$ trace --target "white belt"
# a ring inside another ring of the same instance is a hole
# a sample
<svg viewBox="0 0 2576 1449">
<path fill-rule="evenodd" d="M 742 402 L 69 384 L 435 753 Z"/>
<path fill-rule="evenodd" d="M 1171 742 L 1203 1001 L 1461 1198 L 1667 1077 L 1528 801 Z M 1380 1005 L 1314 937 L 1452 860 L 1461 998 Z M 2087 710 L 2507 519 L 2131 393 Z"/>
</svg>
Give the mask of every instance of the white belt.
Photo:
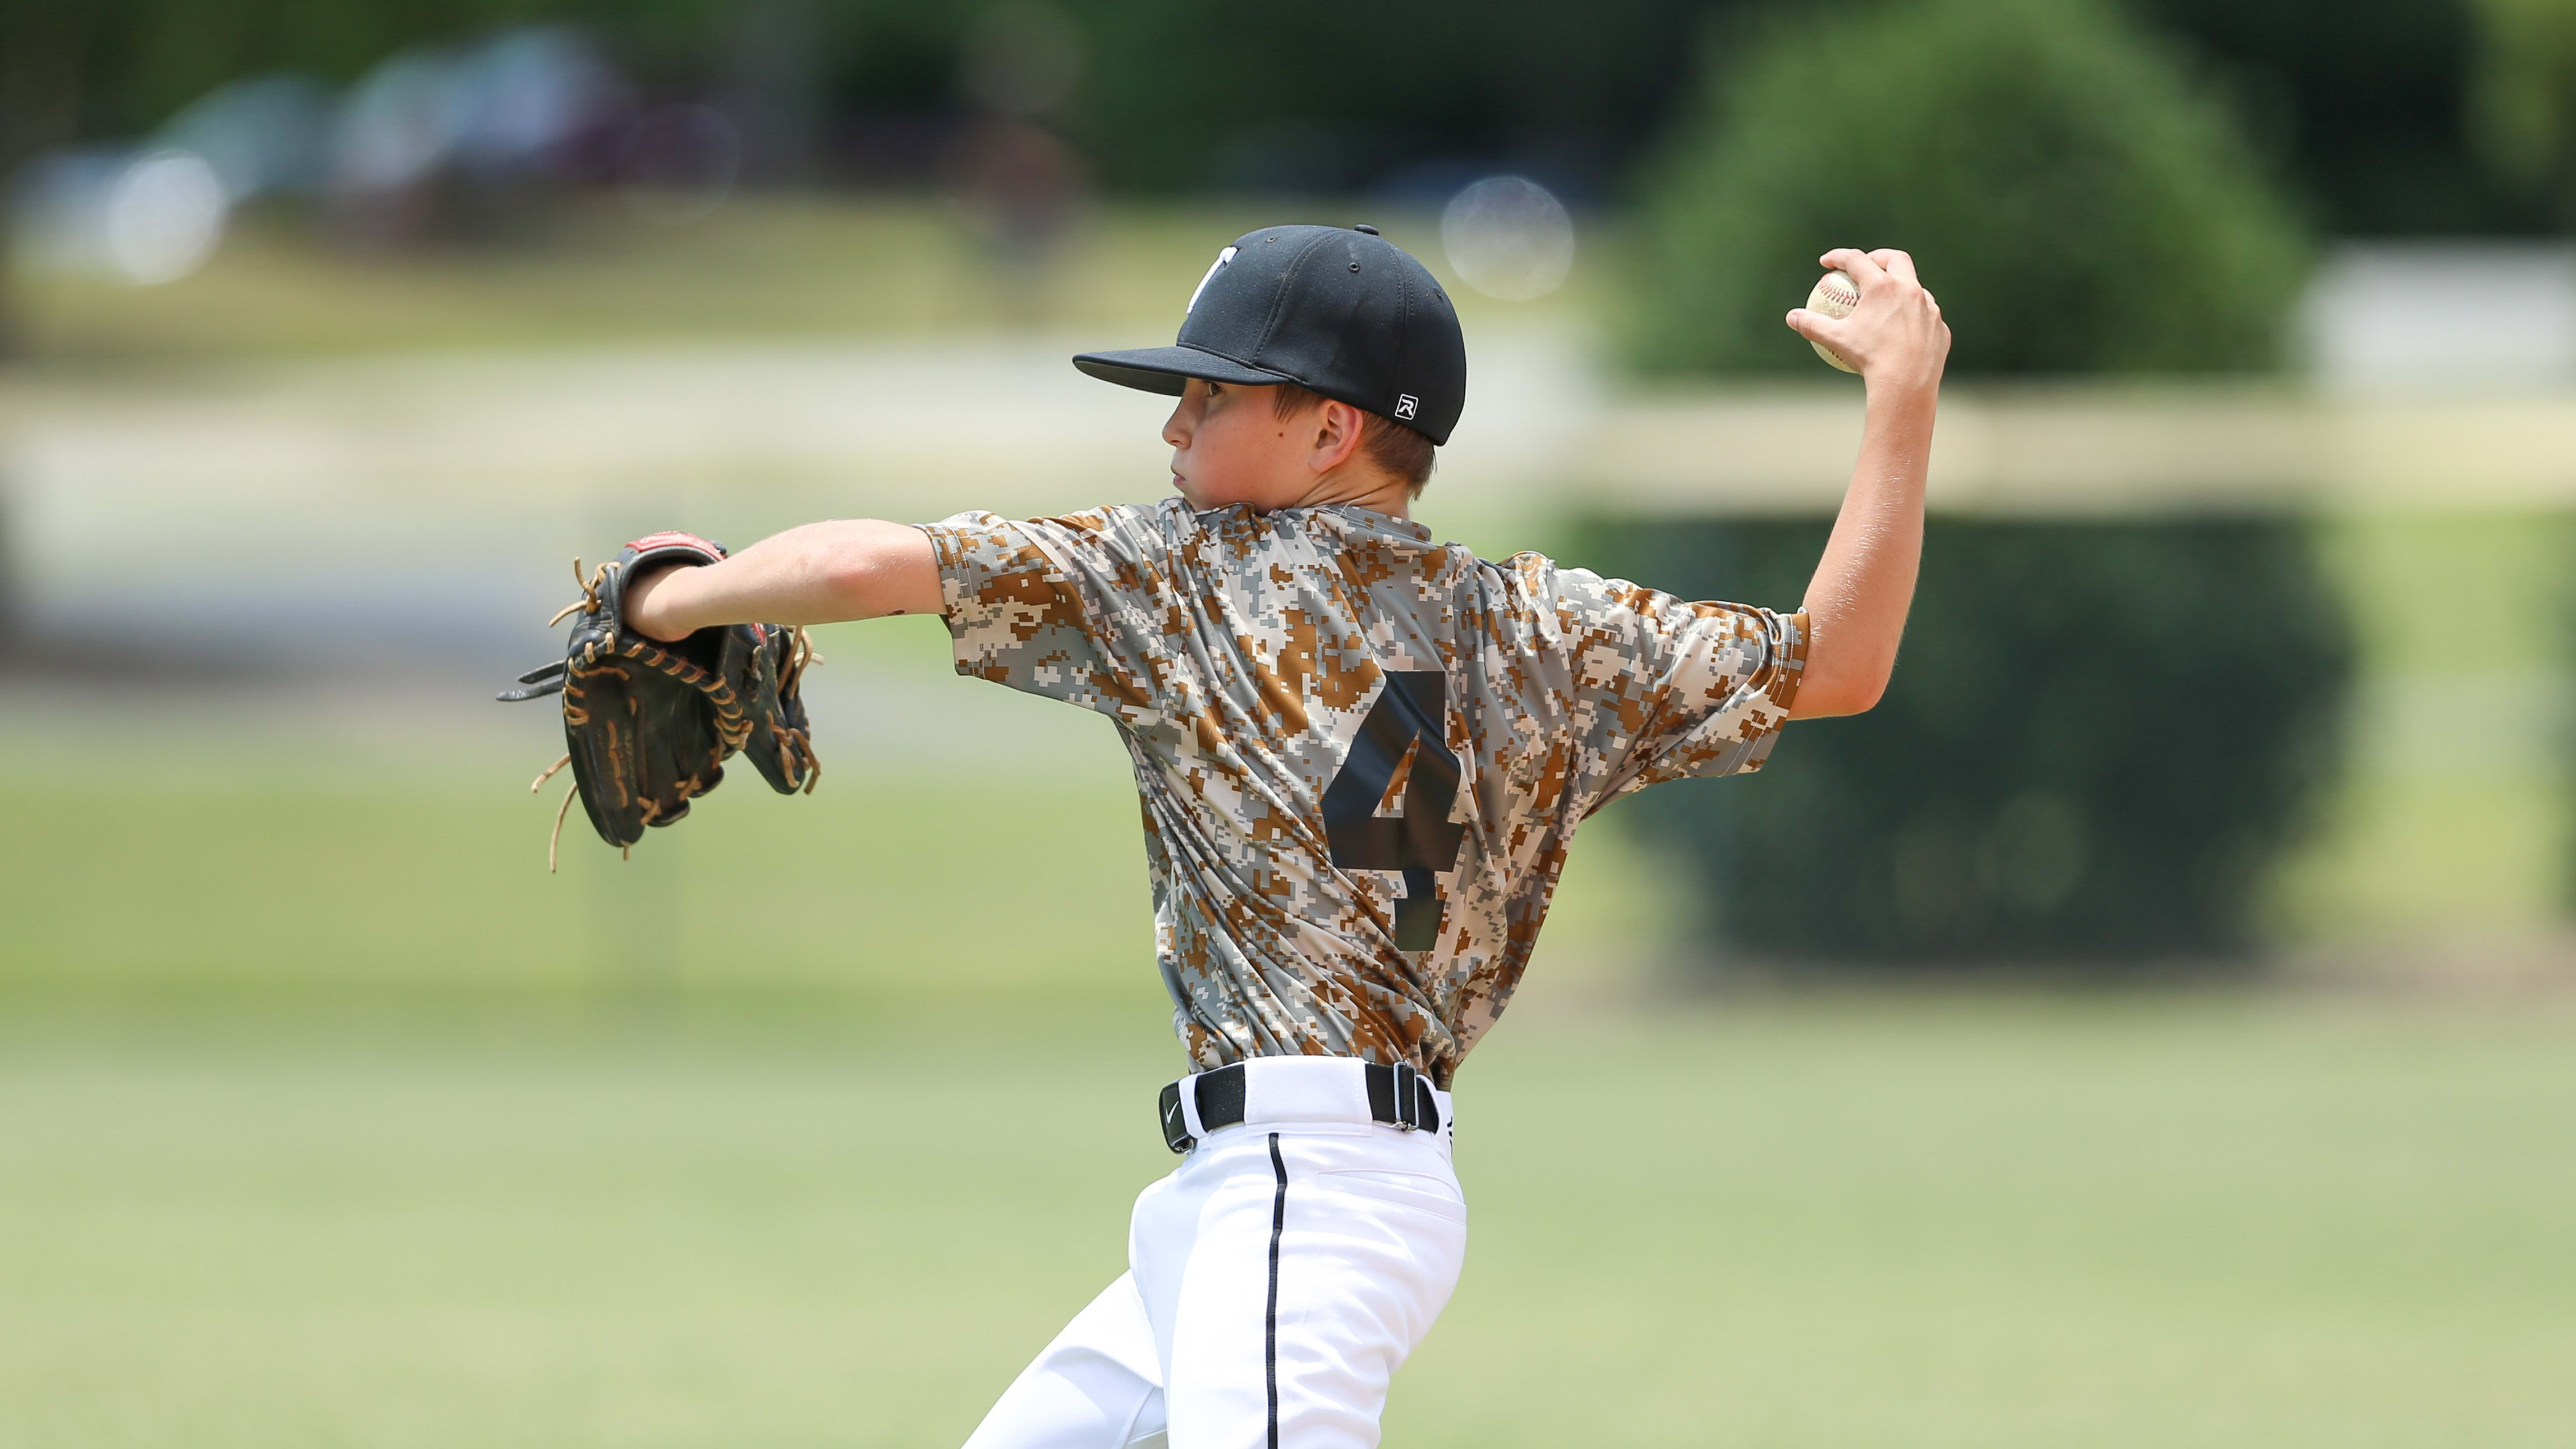
<svg viewBox="0 0 2576 1449">
<path fill-rule="evenodd" d="M 1408 1065 L 1385 1066 L 1352 1058 L 1287 1056 L 1257 1058 L 1182 1078 L 1163 1087 L 1157 1113 L 1167 1146 L 1177 1153 L 1187 1152 L 1212 1131 L 1237 1125 L 1339 1123 L 1390 1125 L 1405 1130 L 1440 1131 L 1452 1121 L 1452 1098 Z"/>
</svg>

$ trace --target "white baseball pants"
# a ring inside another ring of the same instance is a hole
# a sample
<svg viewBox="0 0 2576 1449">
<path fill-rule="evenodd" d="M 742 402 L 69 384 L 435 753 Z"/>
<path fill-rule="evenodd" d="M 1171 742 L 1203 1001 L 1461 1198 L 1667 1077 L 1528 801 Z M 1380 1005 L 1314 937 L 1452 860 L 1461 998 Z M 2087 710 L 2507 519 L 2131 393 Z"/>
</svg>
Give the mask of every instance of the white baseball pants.
<svg viewBox="0 0 2576 1449">
<path fill-rule="evenodd" d="M 1246 1122 L 1205 1134 L 1176 1170 L 1141 1193 L 1130 1221 L 1130 1269 L 1079 1313 L 1016 1379 L 967 1443 L 978 1449 L 1375 1449 L 1388 1382 L 1446 1305 L 1463 1263 L 1467 1212 L 1451 1163 L 1451 1099 L 1439 1093 L 1440 1130 L 1411 1132 L 1370 1121 L 1358 1061 L 1326 1058 L 1266 1058 L 1247 1063 Z"/>
</svg>

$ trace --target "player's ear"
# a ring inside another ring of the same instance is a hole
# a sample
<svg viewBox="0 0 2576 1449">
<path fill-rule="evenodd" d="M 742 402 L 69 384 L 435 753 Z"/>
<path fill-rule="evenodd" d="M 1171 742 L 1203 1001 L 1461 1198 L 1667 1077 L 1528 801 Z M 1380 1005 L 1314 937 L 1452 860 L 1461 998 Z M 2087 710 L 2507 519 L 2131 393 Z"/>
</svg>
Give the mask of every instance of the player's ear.
<svg viewBox="0 0 2576 1449">
<path fill-rule="evenodd" d="M 1346 403 L 1327 399 L 1316 410 L 1316 432 L 1310 465 L 1320 474 L 1341 466 L 1356 452 L 1362 438 L 1363 424 L 1359 410 Z"/>
</svg>

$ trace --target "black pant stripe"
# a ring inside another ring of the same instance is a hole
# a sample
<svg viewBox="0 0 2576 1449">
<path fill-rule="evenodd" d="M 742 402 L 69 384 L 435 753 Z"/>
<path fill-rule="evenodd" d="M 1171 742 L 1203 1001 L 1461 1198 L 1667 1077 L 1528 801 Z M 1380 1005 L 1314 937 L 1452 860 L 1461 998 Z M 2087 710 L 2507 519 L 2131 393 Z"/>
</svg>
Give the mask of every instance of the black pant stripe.
<svg viewBox="0 0 2576 1449">
<path fill-rule="evenodd" d="M 1268 1286 L 1265 1316 L 1265 1367 L 1268 1414 L 1268 1449 L 1279 1449 L 1279 1395 L 1277 1365 L 1277 1320 L 1280 1257 L 1288 1182 L 1277 1133 L 1269 1134 L 1269 1150 L 1276 1182 L 1272 1228 L 1268 1259 Z"/>
</svg>

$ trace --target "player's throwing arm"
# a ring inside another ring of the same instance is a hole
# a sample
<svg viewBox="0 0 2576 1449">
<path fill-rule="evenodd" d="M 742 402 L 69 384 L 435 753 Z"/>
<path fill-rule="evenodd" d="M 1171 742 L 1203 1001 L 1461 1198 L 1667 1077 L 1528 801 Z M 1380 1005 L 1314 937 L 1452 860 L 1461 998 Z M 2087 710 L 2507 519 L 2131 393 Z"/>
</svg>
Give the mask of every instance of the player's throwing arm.
<svg viewBox="0 0 2576 1449">
<path fill-rule="evenodd" d="M 1809 339 L 1827 361 L 1863 377 L 1868 406 L 1859 458 L 1835 526 L 1804 598 L 1810 636 L 1806 664 L 1791 713 L 1795 719 L 1865 712 L 1878 701 L 1892 673 L 1914 587 L 1923 533 L 1923 498 L 1939 388 L 1951 336 L 1935 301 L 1919 282 L 1912 258 L 1905 251 L 1842 249 L 1826 252 L 1819 261 L 1829 271 L 1805 306 L 1788 312 L 1787 325 Z"/>
</svg>

